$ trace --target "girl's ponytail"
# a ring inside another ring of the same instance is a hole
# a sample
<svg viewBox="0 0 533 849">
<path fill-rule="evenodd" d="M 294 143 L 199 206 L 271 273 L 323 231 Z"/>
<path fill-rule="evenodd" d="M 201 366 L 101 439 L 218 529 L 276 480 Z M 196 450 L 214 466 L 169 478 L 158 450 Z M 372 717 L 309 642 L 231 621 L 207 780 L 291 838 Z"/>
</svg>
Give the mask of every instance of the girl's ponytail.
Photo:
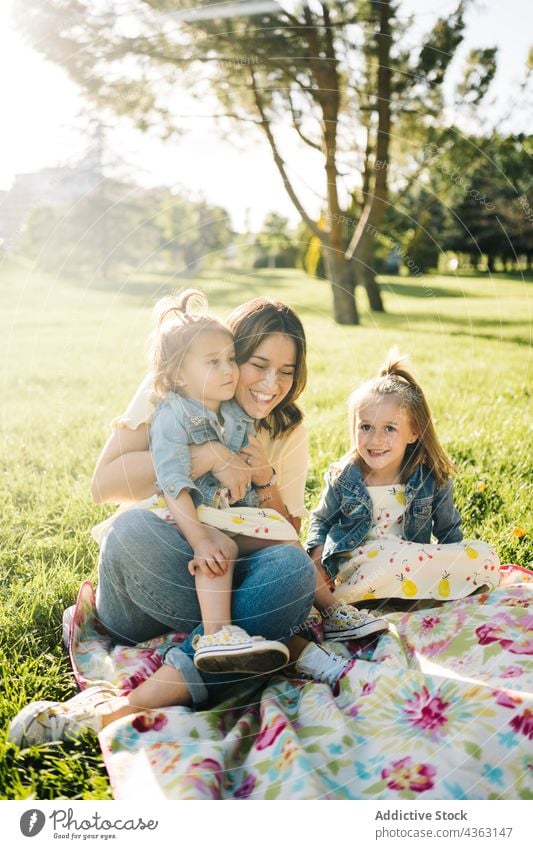
<svg viewBox="0 0 533 849">
<path fill-rule="evenodd" d="M 401 354 L 396 346 L 389 350 L 385 363 L 379 371 L 379 377 L 389 377 L 403 380 L 406 383 L 421 390 L 412 372 L 405 366 L 408 362 L 408 357 Z"/>
<path fill-rule="evenodd" d="M 182 290 L 161 299 L 155 304 L 154 313 L 157 328 L 159 328 L 170 318 L 183 324 L 200 320 L 207 315 L 208 302 L 205 294 L 198 290 L 191 288 Z"/>
<path fill-rule="evenodd" d="M 154 306 L 155 330 L 151 339 L 150 354 L 154 391 L 158 399 L 162 398 L 170 391 L 180 394 L 182 391 L 178 375 L 190 346 L 198 335 L 207 331 L 222 331 L 231 338 L 231 333 L 223 323 L 207 313 L 208 303 L 206 296 L 200 290 L 189 288 L 177 292 L 159 300 Z"/>
</svg>

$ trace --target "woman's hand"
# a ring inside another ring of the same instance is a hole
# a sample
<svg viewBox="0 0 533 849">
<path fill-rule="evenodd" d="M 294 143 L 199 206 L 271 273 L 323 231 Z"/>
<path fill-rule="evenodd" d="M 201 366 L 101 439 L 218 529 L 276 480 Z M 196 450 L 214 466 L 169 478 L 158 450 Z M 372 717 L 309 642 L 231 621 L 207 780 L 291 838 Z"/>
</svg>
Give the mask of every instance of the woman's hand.
<svg viewBox="0 0 533 849">
<path fill-rule="evenodd" d="M 248 445 L 242 449 L 239 456 L 244 459 L 251 471 L 251 481 L 253 485 L 264 486 L 268 484 L 272 478 L 273 474 L 272 467 L 264 450 L 258 438 L 254 436 L 250 438 Z"/>
</svg>

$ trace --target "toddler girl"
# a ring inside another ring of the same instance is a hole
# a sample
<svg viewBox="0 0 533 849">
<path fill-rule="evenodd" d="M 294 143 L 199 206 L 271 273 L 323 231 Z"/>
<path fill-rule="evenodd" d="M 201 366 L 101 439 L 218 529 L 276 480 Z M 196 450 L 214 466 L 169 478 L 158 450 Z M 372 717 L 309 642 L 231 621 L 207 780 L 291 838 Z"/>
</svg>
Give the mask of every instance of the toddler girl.
<svg viewBox="0 0 533 849">
<path fill-rule="evenodd" d="M 312 514 L 306 547 L 321 576 L 315 605 L 325 613 L 324 624 L 325 640 L 349 639 L 361 634 L 356 625 L 361 614 L 350 604 L 365 599 L 383 598 L 454 599 L 465 597 L 483 584 L 492 589 L 499 584 L 499 561 L 494 550 L 484 542 L 463 541 L 460 516 L 453 503 L 453 464 L 440 444 L 433 425 L 430 411 L 422 390 L 394 349 L 379 376 L 357 388 L 348 401 L 351 447 L 348 455 L 332 465 L 326 475 L 326 487 L 317 508 Z M 335 582 L 333 597 L 326 582 Z M 299 666 L 305 661 L 305 652 L 300 657 Z"/>
<path fill-rule="evenodd" d="M 156 306 L 158 321 L 152 356 L 154 390 L 160 400 L 151 423 L 150 444 L 159 488 L 166 504 L 159 514 L 176 525 L 194 551 L 188 569 L 193 574 L 202 617 L 203 631 L 193 637 L 194 663 L 202 672 L 270 672 L 286 664 L 290 653 L 282 643 L 247 634 L 242 628 L 231 625 L 231 592 L 234 561 L 239 555 L 238 543 L 219 528 L 264 539 L 266 528 L 269 540 L 295 540 L 297 536 L 293 526 L 274 510 L 259 510 L 259 496 L 252 487 L 237 508 L 230 508 L 225 494 L 212 472 L 191 480 L 190 446 L 218 440 L 235 452 L 239 452 L 255 432 L 255 423 L 233 398 L 239 375 L 231 333 L 221 322 L 203 312 L 192 311 L 191 306 L 205 306 L 205 298 L 199 291 L 190 289 L 161 301 Z M 247 552 L 254 548 L 248 541 Z"/>
</svg>

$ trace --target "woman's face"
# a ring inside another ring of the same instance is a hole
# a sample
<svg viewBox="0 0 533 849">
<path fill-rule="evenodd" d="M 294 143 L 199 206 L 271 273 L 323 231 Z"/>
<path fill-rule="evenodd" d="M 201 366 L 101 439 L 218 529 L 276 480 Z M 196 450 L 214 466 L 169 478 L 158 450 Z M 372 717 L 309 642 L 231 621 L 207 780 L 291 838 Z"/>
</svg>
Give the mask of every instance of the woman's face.
<svg viewBox="0 0 533 849">
<path fill-rule="evenodd" d="M 296 365 L 297 352 L 295 342 L 285 333 L 275 333 L 265 337 L 247 361 L 240 365 L 240 374 L 235 394 L 235 398 L 248 415 L 260 420 L 268 416 L 272 411 L 287 395 L 293 384 Z"/>
</svg>

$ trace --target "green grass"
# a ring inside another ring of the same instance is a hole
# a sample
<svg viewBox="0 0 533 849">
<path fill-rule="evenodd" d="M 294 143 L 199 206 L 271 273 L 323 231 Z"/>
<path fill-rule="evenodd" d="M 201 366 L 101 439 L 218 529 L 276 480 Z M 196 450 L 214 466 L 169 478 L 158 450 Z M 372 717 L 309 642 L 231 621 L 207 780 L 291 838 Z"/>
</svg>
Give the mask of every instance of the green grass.
<svg viewBox="0 0 533 849">
<path fill-rule="evenodd" d="M 330 316 L 330 287 L 295 270 L 263 271 L 250 276 L 237 271 L 207 272 L 194 282 L 153 275 L 124 279 L 112 285 L 98 281 L 59 281 L 19 264 L 5 262 L 0 269 L 0 342 L 2 354 L 2 487 L 0 537 L 0 660 L 3 684 L 0 711 L 3 729 L 13 714 L 31 699 L 68 697 L 74 687 L 67 658 L 60 645 L 61 610 L 73 602 L 81 579 L 95 577 L 97 551 L 87 531 L 110 510 L 90 503 L 89 478 L 112 417 L 122 410 L 145 371 L 144 341 L 150 327 L 150 306 L 168 288 L 195 283 L 208 293 L 213 310 L 224 317 L 234 305 L 259 294 L 280 298 L 296 308 L 304 321 L 309 341 L 309 385 L 303 400 L 311 436 L 311 465 L 307 494 L 309 508 L 316 504 L 326 466 L 347 447 L 345 400 L 353 386 L 372 375 L 393 343 L 411 356 L 434 413 L 440 437 L 457 462 L 460 472 L 455 490 L 467 533 L 495 544 L 503 562 L 531 563 L 531 528 L 527 526 L 531 499 L 530 373 L 529 283 L 512 278 L 466 277 L 382 278 L 386 315 L 368 314 L 362 292 L 359 296 L 362 324 L 358 327 L 335 326 Z M 110 790 L 96 741 L 19 752 L 5 742 L 5 730 L 0 737 L 0 798 L 110 798 Z M 515 529 L 526 531 L 520 539 Z"/>
</svg>

